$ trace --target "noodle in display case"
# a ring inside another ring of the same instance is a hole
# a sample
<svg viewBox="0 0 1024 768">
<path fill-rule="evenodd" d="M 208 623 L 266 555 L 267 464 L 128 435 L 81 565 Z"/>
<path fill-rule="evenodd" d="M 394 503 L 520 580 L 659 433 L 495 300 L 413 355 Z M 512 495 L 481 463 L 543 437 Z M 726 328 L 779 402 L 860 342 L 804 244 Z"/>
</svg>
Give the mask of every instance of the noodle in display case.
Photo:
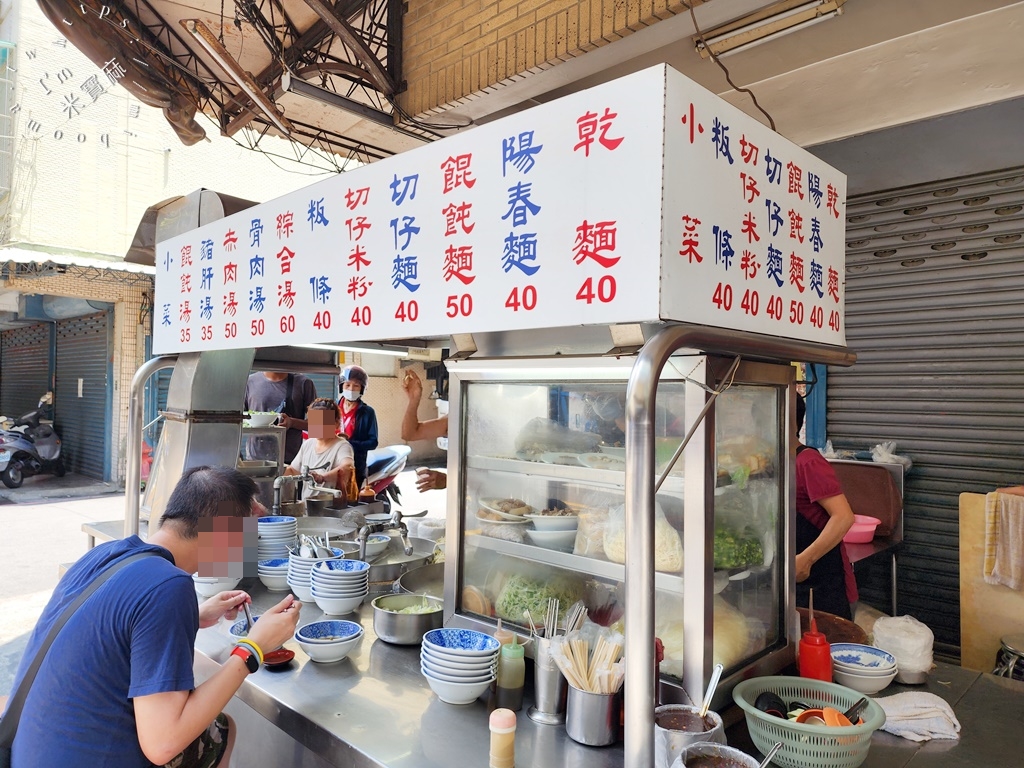
<svg viewBox="0 0 1024 768">
<path fill-rule="evenodd" d="M 463 403 L 450 417 L 449 432 L 458 462 L 449 469 L 450 530 L 458 529 L 457 545 L 449 544 L 450 574 L 454 572 L 455 623 L 491 632 L 497 619 L 528 634 L 531 619 L 540 626 L 550 600 L 557 600 L 560 626 L 570 605 L 582 600 L 591 621 L 620 632 L 624 629 L 625 522 L 624 518 L 625 400 L 629 360 L 580 359 L 570 368 L 556 360 L 449 362 L 453 402 Z M 653 509 L 655 544 L 655 628 L 664 646 L 663 683 L 680 686 L 684 671 L 684 612 L 688 603 L 703 604 L 704 584 L 684 582 L 687 533 L 692 528 L 709 539 L 714 557 L 704 572 L 713 596 L 701 612 L 712 631 L 712 658 L 736 675 L 756 660 L 776 653 L 786 657 L 786 599 L 783 581 L 786 479 L 779 473 L 790 447 L 783 427 L 793 371 L 787 365 L 740 365 L 715 403 L 714 415 L 696 426 L 694 435 L 674 465 L 669 463 L 703 405 L 708 391 L 720 385 L 729 361 L 703 355 L 683 354 L 671 358 L 658 383 L 655 422 L 655 466 L 665 476 Z M 714 528 L 700 525 L 707 508 Z"/>
</svg>

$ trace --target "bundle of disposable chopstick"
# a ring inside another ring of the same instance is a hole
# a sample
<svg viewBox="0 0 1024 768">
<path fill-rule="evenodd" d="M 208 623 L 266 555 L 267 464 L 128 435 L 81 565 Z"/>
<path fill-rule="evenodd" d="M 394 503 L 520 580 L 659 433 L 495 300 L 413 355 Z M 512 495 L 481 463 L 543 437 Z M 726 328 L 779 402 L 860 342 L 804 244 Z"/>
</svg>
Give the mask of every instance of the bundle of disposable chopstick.
<svg viewBox="0 0 1024 768">
<path fill-rule="evenodd" d="M 606 694 L 616 693 L 622 685 L 624 666 L 620 659 L 623 650 L 622 635 L 603 628 L 597 628 L 597 639 L 593 641 L 586 636 L 596 634 L 592 632 L 577 631 L 551 639 L 551 656 L 569 684 L 580 690 L 593 693 Z M 588 625 L 588 629 L 597 625 Z"/>
</svg>

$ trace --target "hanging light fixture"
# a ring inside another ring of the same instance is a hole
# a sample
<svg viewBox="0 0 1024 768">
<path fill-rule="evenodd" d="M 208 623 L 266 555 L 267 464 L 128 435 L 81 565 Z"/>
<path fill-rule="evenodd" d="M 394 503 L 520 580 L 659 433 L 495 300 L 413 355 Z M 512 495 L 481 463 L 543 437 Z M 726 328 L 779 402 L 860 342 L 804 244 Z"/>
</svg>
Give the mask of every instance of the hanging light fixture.
<svg viewBox="0 0 1024 768">
<path fill-rule="evenodd" d="M 703 42 L 699 36 L 693 38 L 697 52 L 703 58 L 710 58 L 712 52 L 717 56 L 727 56 L 759 45 L 842 14 L 845 0 L 813 0 L 809 2 L 798 0 L 787 0 L 756 13 L 710 31 L 704 35 Z"/>
</svg>

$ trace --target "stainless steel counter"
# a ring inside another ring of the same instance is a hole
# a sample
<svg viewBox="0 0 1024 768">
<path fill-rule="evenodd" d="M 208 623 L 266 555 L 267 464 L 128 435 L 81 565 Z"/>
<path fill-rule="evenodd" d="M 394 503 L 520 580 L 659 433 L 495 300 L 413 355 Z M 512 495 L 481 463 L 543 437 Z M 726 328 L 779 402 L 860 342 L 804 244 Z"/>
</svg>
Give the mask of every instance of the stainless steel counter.
<svg viewBox="0 0 1024 768">
<path fill-rule="evenodd" d="M 319 756 L 324 765 L 406 768 L 450 768 L 464 765 L 487 766 L 489 753 L 488 708 L 485 697 L 467 706 L 446 705 L 434 695 L 419 670 L 419 646 L 395 646 L 378 639 L 372 630 L 372 608 L 368 601 L 357 612 L 343 618 L 360 622 L 365 630 L 364 638 L 348 658 L 335 664 L 314 664 L 293 640 L 284 645 L 296 652 L 295 660 L 281 670 L 262 669 L 245 681 L 236 698 L 307 750 Z M 538 768 L 599 768 L 624 765 L 622 744 L 604 748 L 585 747 L 568 738 L 562 726 L 538 726 L 525 713 L 533 699 L 528 698 L 519 714 L 516 738 L 516 764 Z M 233 647 L 226 621 L 199 632 L 196 645 L 197 684 L 211 675 Z M 257 615 L 286 594 L 268 592 L 258 580 L 244 580 L 239 586 L 251 594 Z M 316 604 L 303 604 L 300 626 L 324 618 Z M 239 740 L 249 739 L 245 727 L 240 727 Z"/>
</svg>

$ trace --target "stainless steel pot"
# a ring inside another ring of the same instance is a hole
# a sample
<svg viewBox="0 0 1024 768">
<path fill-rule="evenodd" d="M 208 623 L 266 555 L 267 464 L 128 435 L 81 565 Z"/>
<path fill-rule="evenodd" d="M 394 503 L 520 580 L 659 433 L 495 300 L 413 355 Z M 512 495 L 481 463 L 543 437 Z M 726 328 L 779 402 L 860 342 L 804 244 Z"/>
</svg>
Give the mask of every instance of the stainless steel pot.
<svg viewBox="0 0 1024 768">
<path fill-rule="evenodd" d="M 374 610 L 373 625 L 375 634 L 386 642 L 401 645 L 420 645 L 423 634 L 430 630 L 440 628 L 443 622 L 443 601 L 432 597 L 408 594 L 381 595 L 371 602 Z M 421 605 L 425 601 L 436 609 L 423 613 L 402 614 L 396 612 L 408 607 Z"/>
<path fill-rule="evenodd" d="M 381 582 L 392 582 L 407 572 L 427 564 L 433 556 L 435 542 L 410 536 L 409 541 L 413 548 L 413 553 L 409 555 L 404 554 L 404 547 L 402 538 L 393 535 L 386 551 L 372 564 L 369 573 L 369 579 L 370 583 Z M 442 593 L 434 596 L 443 597 Z"/>
<path fill-rule="evenodd" d="M 432 596 L 443 600 L 444 590 L 444 563 L 433 563 L 409 571 L 397 579 L 397 587 L 400 592 Z"/>
<path fill-rule="evenodd" d="M 337 509 L 332 508 L 336 502 L 335 497 L 331 494 L 324 493 L 311 496 L 305 499 L 306 511 L 307 516 L 335 516 L 337 513 Z"/>
</svg>

